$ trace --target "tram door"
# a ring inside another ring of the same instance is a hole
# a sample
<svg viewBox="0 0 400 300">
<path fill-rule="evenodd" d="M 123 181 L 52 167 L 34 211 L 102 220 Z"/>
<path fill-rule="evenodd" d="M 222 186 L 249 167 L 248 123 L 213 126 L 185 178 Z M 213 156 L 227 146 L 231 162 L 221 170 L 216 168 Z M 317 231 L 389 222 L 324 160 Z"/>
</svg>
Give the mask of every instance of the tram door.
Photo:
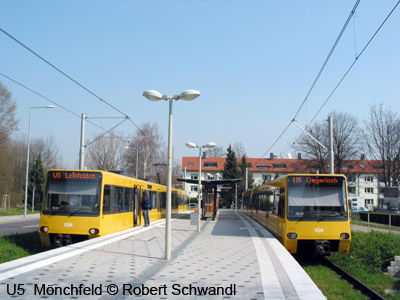
<svg viewBox="0 0 400 300">
<path fill-rule="evenodd" d="M 133 213 L 134 221 L 134 226 L 142 225 L 140 224 L 142 223 L 141 216 L 141 203 L 142 191 L 140 187 L 136 187 L 135 189 L 134 198 L 134 215 Z"/>
<path fill-rule="evenodd" d="M 133 192 L 133 196 L 131 200 L 132 202 L 133 219 L 133 226 L 137 226 L 137 187 L 134 187 Z"/>
<path fill-rule="evenodd" d="M 285 189 L 281 187 L 280 192 L 278 206 L 278 217 L 279 215 L 278 222 L 278 236 L 282 237 L 283 234 L 284 236 L 285 226 L 286 211 L 285 206 Z"/>
</svg>

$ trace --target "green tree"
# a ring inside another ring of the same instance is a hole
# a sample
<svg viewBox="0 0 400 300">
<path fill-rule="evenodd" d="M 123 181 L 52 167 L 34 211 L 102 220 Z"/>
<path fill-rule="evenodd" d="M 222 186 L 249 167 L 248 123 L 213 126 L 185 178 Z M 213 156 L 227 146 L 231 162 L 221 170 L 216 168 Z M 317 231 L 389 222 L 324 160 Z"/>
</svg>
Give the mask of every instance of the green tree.
<svg viewBox="0 0 400 300">
<path fill-rule="evenodd" d="M 224 169 L 222 175 L 224 179 L 231 179 L 240 178 L 241 174 L 238 167 L 238 163 L 235 152 L 232 149 L 231 145 L 230 144 L 227 150 L 226 161 L 224 165 Z"/>
<path fill-rule="evenodd" d="M 224 169 L 222 173 L 223 179 L 234 179 L 241 178 L 241 174 L 238 167 L 238 163 L 235 152 L 233 150 L 230 144 L 227 151 L 226 161 L 224 165 Z M 231 205 L 230 204 L 234 202 L 235 189 L 235 185 L 233 185 L 231 190 L 230 191 L 226 193 L 225 199 L 227 203 L 225 203 L 229 206 Z"/>
<path fill-rule="evenodd" d="M 41 154 L 39 154 L 32 167 L 29 173 L 28 193 L 29 193 L 28 201 L 30 205 L 32 205 L 32 201 L 33 189 L 35 189 L 35 208 L 40 208 L 42 201 L 44 193 L 45 181 L 45 174 L 41 157 Z"/>
</svg>

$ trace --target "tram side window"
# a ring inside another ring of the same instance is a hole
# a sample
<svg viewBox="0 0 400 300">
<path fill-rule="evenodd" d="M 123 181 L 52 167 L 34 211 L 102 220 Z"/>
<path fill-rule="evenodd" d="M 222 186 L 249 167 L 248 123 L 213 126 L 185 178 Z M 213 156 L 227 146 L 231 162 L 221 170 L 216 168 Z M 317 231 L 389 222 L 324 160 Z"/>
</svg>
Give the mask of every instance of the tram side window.
<svg viewBox="0 0 400 300">
<path fill-rule="evenodd" d="M 259 204 L 260 198 L 259 200 L 260 195 L 258 193 L 256 196 L 255 194 L 253 205 L 253 209 L 257 211 L 259 210 Z"/>
<path fill-rule="evenodd" d="M 173 207 L 177 207 L 177 193 L 175 192 L 172 193 L 172 197 L 171 206 Z"/>
<path fill-rule="evenodd" d="M 272 214 L 274 205 L 274 198 L 273 194 L 271 194 L 267 196 L 266 203 L 266 209 L 267 213 Z"/>
<path fill-rule="evenodd" d="M 113 213 L 117 213 L 122 211 L 123 205 L 123 188 L 121 187 L 114 187 L 114 191 L 113 203 Z"/>
<path fill-rule="evenodd" d="M 157 192 L 152 191 L 148 191 L 149 193 L 152 205 L 152 209 L 157 209 L 158 207 L 158 205 Z"/>
<path fill-rule="evenodd" d="M 272 215 L 278 215 L 278 205 L 280 196 L 279 191 L 279 189 L 277 189 L 276 191 L 275 189 L 274 195 L 274 199 L 271 212 Z"/>
<path fill-rule="evenodd" d="M 260 210 L 265 212 L 266 210 L 267 212 L 268 200 L 268 195 L 266 194 L 262 194 L 260 195 L 261 197 L 260 206 Z"/>
<path fill-rule="evenodd" d="M 104 186 L 103 197 L 103 214 L 110 214 L 111 210 L 111 191 L 110 186 Z"/>
<path fill-rule="evenodd" d="M 161 192 L 160 195 L 160 208 L 166 208 L 166 192 Z"/>
<path fill-rule="evenodd" d="M 125 188 L 124 194 L 124 198 L 123 211 L 127 212 L 128 211 L 133 211 L 133 205 L 132 207 L 133 199 L 133 189 L 131 188 Z"/>
</svg>

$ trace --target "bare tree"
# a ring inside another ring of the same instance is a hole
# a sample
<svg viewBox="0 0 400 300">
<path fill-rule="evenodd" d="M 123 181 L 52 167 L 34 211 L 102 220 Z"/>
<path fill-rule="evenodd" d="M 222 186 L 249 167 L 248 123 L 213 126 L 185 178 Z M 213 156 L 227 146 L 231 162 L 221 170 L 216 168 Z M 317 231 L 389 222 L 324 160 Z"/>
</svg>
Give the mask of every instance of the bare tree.
<svg viewBox="0 0 400 300">
<path fill-rule="evenodd" d="M 246 151 L 244 145 L 241 143 L 235 143 L 232 147 L 232 148 L 235 153 L 237 157 L 242 157 L 246 155 Z"/>
<path fill-rule="evenodd" d="M 222 146 L 216 146 L 212 148 L 208 148 L 205 152 L 207 157 L 224 157 L 226 155 L 226 151 L 224 147 Z"/>
<path fill-rule="evenodd" d="M 400 119 L 397 113 L 393 112 L 390 108 L 384 108 L 382 103 L 380 104 L 371 106 L 370 110 L 369 119 L 365 121 L 365 139 L 369 153 L 373 159 L 382 161 L 382 180 L 387 187 L 394 186 L 398 186 L 400 182 L 399 172 L 400 156 Z"/>
<path fill-rule="evenodd" d="M 31 143 L 30 150 L 31 148 L 31 154 L 34 161 L 40 154 L 41 156 L 43 167 L 45 171 L 52 168 L 56 168 L 59 166 L 60 162 L 58 151 L 59 151 L 58 147 L 56 144 L 54 137 L 49 137 L 45 139 L 41 138 L 35 138 Z"/>
<path fill-rule="evenodd" d="M 302 135 L 298 140 L 293 146 L 296 150 L 304 153 L 306 157 L 311 159 L 315 159 L 316 163 L 315 165 L 320 173 L 328 173 L 328 167 L 326 163 L 328 159 L 328 152 L 321 146 L 313 140 L 307 135 Z M 315 123 L 312 127 L 307 129 L 308 132 L 321 143 L 324 145 L 328 144 L 327 136 L 328 134 L 325 124 Z M 315 167 L 313 166 L 309 166 L 310 169 Z"/>
<path fill-rule="evenodd" d="M 10 153 L 12 153 L 12 158 L 11 158 L 13 166 L 14 172 L 14 186 L 16 191 L 24 191 L 26 171 L 26 161 L 27 141 L 23 138 L 13 140 L 10 144 Z"/>
<path fill-rule="evenodd" d="M 151 124 L 146 121 L 140 128 L 136 130 L 135 136 L 129 143 L 128 150 L 125 157 L 125 163 L 130 171 L 131 174 L 135 174 L 134 169 L 138 163 L 138 178 L 150 178 L 157 179 L 157 171 L 154 165 L 159 165 L 166 164 L 167 160 L 166 156 L 162 151 L 164 144 L 163 139 L 159 131 L 156 123 Z M 138 162 L 136 159 L 138 156 Z"/>
<path fill-rule="evenodd" d="M 16 130 L 17 130 L 18 121 L 15 118 L 16 104 L 14 100 L 12 99 L 12 95 L 0 81 L 0 191 L 1 195 L 7 194 L 10 195 L 15 189 L 14 181 L 13 152 L 12 146 L 10 142 L 10 134 Z"/>
<path fill-rule="evenodd" d="M 333 112 L 330 114 L 333 118 L 334 140 L 335 173 L 343 173 L 345 160 L 354 159 L 360 152 L 360 148 L 362 144 L 361 139 L 361 132 L 357 121 L 354 117 L 347 113 L 339 113 Z"/>
<path fill-rule="evenodd" d="M 11 147 L 8 143 L 1 143 L 0 146 L 0 194 L 3 195 L 9 195 L 15 190 L 14 181 L 14 170 L 12 162 Z"/>
<path fill-rule="evenodd" d="M 122 171 L 124 164 L 124 158 L 126 142 L 117 135 L 112 132 L 106 138 L 102 135 L 94 136 L 91 142 L 89 140 L 87 143 L 88 147 L 87 150 L 86 164 L 89 169 Z"/>
<path fill-rule="evenodd" d="M 346 160 L 353 159 L 360 151 L 360 131 L 357 120 L 354 117 L 347 113 L 341 113 L 333 112 L 329 114 L 333 119 L 333 123 L 334 135 L 333 133 L 334 143 L 335 173 L 342 173 L 344 169 L 344 163 Z M 295 149 L 304 153 L 310 158 L 316 160 L 320 172 L 324 173 L 328 172 L 328 167 L 326 163 L 328 160 L 328 151 L 322 147 L 308 136 L 303 135 L 294 146 Z M 315 123 L 308 131 L 320 142 L 326 146 L 329 144 L 329 133 L 328 122 Z"/>
<path fill-rule="evenodd" d="M 18 121 L 15 119 L 16 105 L 15 101 L 13 101 L 11 92 L 9 92 L 5 86 L 0 82 L 0 144 L 5 143 L 9 136 L 13 131 L 17 130 Z"/>
</svg>

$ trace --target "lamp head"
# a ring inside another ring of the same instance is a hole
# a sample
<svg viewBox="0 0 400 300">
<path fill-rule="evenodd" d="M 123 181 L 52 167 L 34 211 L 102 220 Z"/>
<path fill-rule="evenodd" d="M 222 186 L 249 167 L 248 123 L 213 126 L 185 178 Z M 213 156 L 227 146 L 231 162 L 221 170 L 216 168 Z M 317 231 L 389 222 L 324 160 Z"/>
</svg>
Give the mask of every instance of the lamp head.
<svg viewBox="0 0 400 300">
<path fill-rule="evenodd" d="M 197 145 L 194 143 L 192 142 L 189 142 L 185 143 L 186 146 L 190 148 L 197 148 Z"/>
<path fill-rule="evenodd" d="M 211 148 L 212 148 L 216 146 L 216 143 L 212 142 L 207 143 L 204 147 Z"/>
<path fill-rule="evenodd" d="M 196 90 L 188 89 L 190 90 L 186 90 L 179 95 L 178 98 L 179 99 L 187 101 L 191 101 L 200 96 L 200 92 Z"/>
<path fill-rule="evenodd" d="M 147 90 L 143 92 L 143 96 L 147 99 L 151 101 L 159 101 L 164 99 L 162 94 L 157 91 L 153 90 Z"/>
</svg>

